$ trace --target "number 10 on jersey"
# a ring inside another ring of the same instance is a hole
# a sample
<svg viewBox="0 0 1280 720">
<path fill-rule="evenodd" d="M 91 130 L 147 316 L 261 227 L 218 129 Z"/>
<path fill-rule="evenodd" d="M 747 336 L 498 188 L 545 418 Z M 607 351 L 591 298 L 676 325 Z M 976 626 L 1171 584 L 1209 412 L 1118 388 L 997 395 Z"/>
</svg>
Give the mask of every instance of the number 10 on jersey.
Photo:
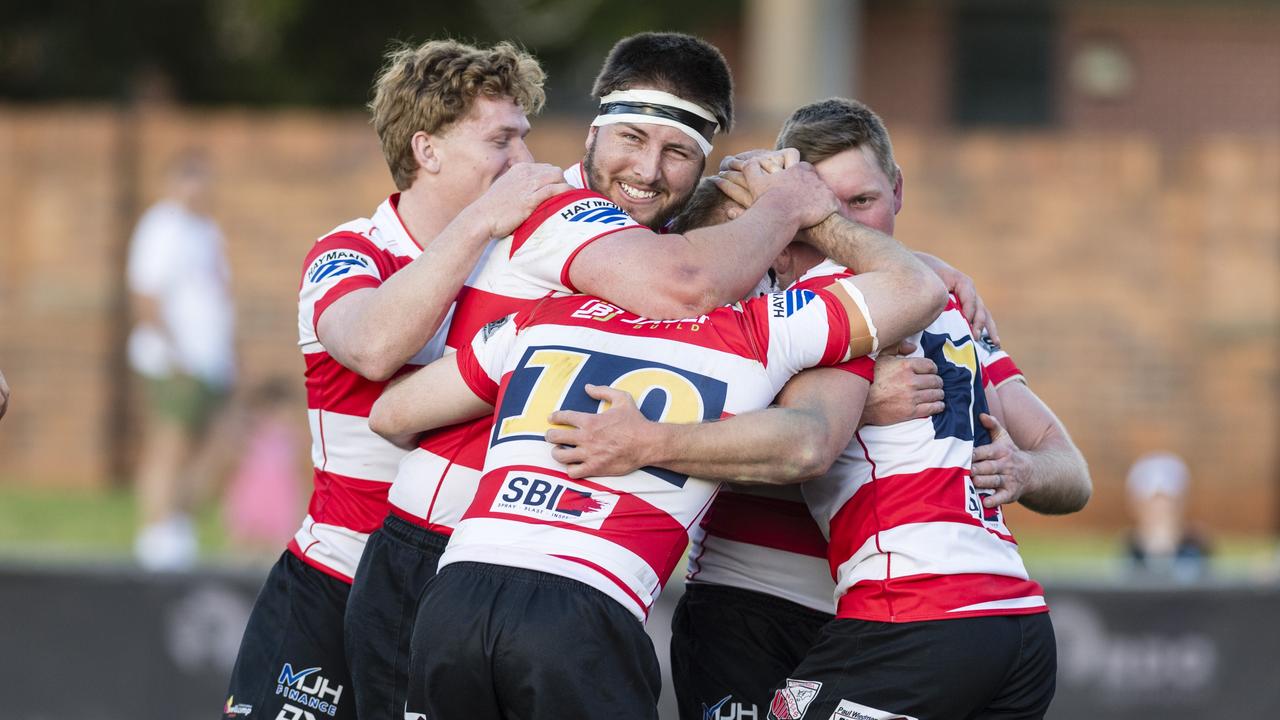
<svg viewBox="0 0 1280 720">
<path fill-rule="evenodd" d="M 718 419 L 723 412 L 727 386 L 724 382 L 708 376 L 656 362 L 563 346 L 529 347 L 512 373 L 503 397 L 493 432 L 492 444 L 521 439 L 542 439 L 551 426 L 547 416 L 558 410 L 574 410 L 593 413 L 604 410 L 600 402 L 586 394 L 585 385 L 607 385 L 630 394 L 645 417 L 654 421 L 684 423 Z"/>
</svg>

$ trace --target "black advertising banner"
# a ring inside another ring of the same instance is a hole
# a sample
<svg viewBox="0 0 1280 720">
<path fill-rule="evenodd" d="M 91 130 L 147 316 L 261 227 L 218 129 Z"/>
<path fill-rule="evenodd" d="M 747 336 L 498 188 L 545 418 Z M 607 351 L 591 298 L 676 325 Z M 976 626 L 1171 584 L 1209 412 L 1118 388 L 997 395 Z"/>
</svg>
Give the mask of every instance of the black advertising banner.
<svg viewBox="0 0 1280 720">
<path fill-rule="evenodd" d="M 228 678 L 244 626 L 266 570 L 203 570 L 187 574 L 145 574 L 126 565 L 46 568 L 0 565 L 0 717 L 4 720 L 207 720 L 223 709 Z M 1059 651 L 1058 689 L 1049 720 L 1280 718 L 1280 586 L 1129 587 L 1056 583 L 1046 585 Z M 648 626 L 665 670 L 670 617 L 681 584 L 677 579 L 655 608 Z M 663 718 L 670 716 L 670 680 L 664 679 Z"/>
<path fill-rule="evenodd" d="M 117 720 L 134 719 L 209 720 L 219 715 L 243 630 L 265 572 L 200 572 L 196 574 L 148 574 L 122 566 L 94 568 L 30 569 L 0 567 L 0 684 L 4 689 L 0 718 L 7 720 Z"/>
<path fill-rule="evenodd" d="M 1072 587 L 1059 585 L 1046 587 L 1058 644 L 1059 667 L 1057 696 L 1048 716 L 1051 720 L 1146 718 L 1167 720 L 1215 718 L 1280 718 L 1280 588 L 1273 586 L 1166 587 L 1162 588 Z"/>
</svg>

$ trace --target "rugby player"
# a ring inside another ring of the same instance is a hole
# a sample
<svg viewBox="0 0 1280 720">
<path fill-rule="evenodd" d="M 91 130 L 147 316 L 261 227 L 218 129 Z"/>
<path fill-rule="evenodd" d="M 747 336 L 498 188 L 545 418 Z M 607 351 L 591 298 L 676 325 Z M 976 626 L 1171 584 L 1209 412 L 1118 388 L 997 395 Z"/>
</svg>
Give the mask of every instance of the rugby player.
<svg viewBox="0 0 1280 720">
<path fill-rule="evenodd" d="M 758 284 L 770 261 L 801 226 L 798 216 L 806 207 L 781 193 L 765 198 L 729 224 L 683 234 L 656 233 L 685 203 L 701 175 L 715 135 L 731 127 L 733 115 L 731 74 L 720 52 L 700 39 L 673 33 L 646 33 L 622 39 L 608 55 L 593 88 L 600 110 L 587 135 L 585 160 L 565 172 L 565 179 L 577 188 L 543 204 L 494 248 L 463 288 L 447 325 L 441 328 L 447 349 L 463 347 L 484 324 L 529 306 L 549 293 L 585 292 L 649 318 L 670 319 L 697 316 L 742 297 Z M 389 495 L 391 511 L 362 557 L 347 612 L 348 639 L 368 651 L 356 673 L 358 686 L 368 667 L 402 688 L 416 599 L 434 572 L 448 538 L 473 499 L 483 465 L 490 417 L 425 434 L 401 463 Z M 780 183 L 799 183 L 823 202 L 834 202 L 810 169 L 798 168 L 773 180 Z M 813 238 L 829 254 L 853 262 L 851 237 L 818 235 Z M 363 719 L 397 716 L 403 709 L 402 699 Z M 881 234 L 855 225 L 849 235 L 869 241 Z"/>
<path fill-rule="evenodd" d="M 827 541 L 790 488 L 740 487 L 720 495 L 695 539 L 688 584 L 673 625 L 673 672 L 682 717 L 762 717 L 770 696 L 764 688 L 777 684 L 805 653 L 831 615 L 834 586 L 825 567 Z M 648 424 L 622 399 L 611 398 L 617 409 L 596 417 L 557 414 L 555 422 L 583 425 L 583 431 L 553 431 L 548 438 L 577 447 L 557 451 L 557 458 L 570 464 L 570 474 L 624 472 L 637 465 L 652 463 L 709 476 L 745 480 L 794 480 L 823 471 L 839 453 L 859 419 L 842 408 L 865 393 L 856 380 L 815 369 L 795 378 L 779 398 L 781 407 L 689 431 Z M 1020 450 L 992 417 L 981 416 L 997 440 L 974 451 L 973 485 L 984 494 L 985 513 L 998 514 L 998 504 L 1020 500 L 1039 512 L 1071 512 L 1082 507 L 1090 492 L 1087 468 L 1059 421 L 1030 390 L 1008 356 L 988 344 L 980 347 L 984 379 L 996 405 L 1003 398 L 1012 434 L 1027 451 Z M 798 147 L 845 202 L 844 213 L 891 233 L 894 216 L 901 206 L 902 183 L 883 124 L 867 108 L 851 101 L 831 100 L 800 108 L 785 125 L 777 146 Z M 904 373 L 915 387 L 871 396 L 867 407 L 900 407 L 872 422 L 927 416 L 940 411 L 935 391 L 915 373 L 933 362 L 916 350 L 912 368 L 901 360 L 890 372 Z M 785 282 L 801 276 L 808 282 L 832 267 L 798 244 L 780 256 L 774 268 Z M 863 452 L 856 439 L 832 471 L 836 475 Z"/>
<path fill-rule="evenodd" d="M 366 417 L 384 382 L 405 364 L 423 364 L 440 356 L 444 340 L 438 333 L 462 284 L 493 238 L 506 235 L 542 201 L 568 188 L 558 167 L 533 164 L 523 140 L 530 127 L 526 116 L 543 105 L 543 74 L 535 59 L 507 44 L 482 49 L 450 41 L 436 41 L 392 52 L 374 88 L 373 121 L 397 189 L 369 218 L 345 223 L 318 240 L 305 259 L 299 294 L 299 342 L 306 361 L 306 383 L 313 440 L 314 490 L 305 522 L 269 575 L 250 616 L 231 680 L 224 715 L 245 718 L 357 717 L 363 717 L 382 685 L 352 688 L 343 642 L 343 617 L 353 576 L 368 536 L 387 514 L 387 487 L 404 452 L 368 431 Z"/>
<path fill-rule="evenodd" d="M 484 327 L 470 346 L 391 385 L 374 406 L 370 426 L 387 437 L 457 422 L 498 406 L 481 480 L 442 557 L 440 575 L 424 590 L 415 627 L 408 712 L 432 718 L 596 718 L 621 712 L 629 717 L 655 717 L 659 683 L 656 659 L 641 624 L 687 544 L 687 533 L 709 504 L 718 484 L 654 470 L 603 483 L 590 478 L 570 483 L 544 439 L 549 411 L 597 405 L 588 395 L 589 384 L 612 385 L 633 395 L 655 419 L 691 423 L 764 406 L 793 372 L 813 364 L 834 365 L 875 350 L 877 341 L 897 342 L 943 304 L 944 286 L 922 263 L 888 236 L 871 236 L 834 213 L 835 201 L 821 183 L 780 181 L 802 165 L 767 179 L 761 167 L 748 166 L 745 174 L 760 202 L 775 201 L 803 211 L 802 226 L 822 220 L 808 236 L 844 236 L 861 273 L 820 288 L 771 295 L 683 320 L 657 322 L 593 297 L 574 296 L 551 299 Z M 865 358 L 855 371 L 869 376 L 872 363 Z"/>
</svg>

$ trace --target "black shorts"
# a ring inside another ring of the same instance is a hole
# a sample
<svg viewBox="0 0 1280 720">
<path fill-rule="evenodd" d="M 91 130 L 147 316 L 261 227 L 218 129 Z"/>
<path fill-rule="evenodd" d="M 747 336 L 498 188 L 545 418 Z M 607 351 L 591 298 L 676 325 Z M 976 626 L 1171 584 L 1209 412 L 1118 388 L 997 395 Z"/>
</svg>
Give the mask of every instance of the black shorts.
<svg viewBox="0 0 1280 720">
<path fill-rule="evenodd" d="M 687 583 L 672 620 L 671 661 L 673 683 L 681 720 L 705 720 L 719 718 L 755 718 L 763 720 L 775 687 L 783 681 L 805 657 L 819 636 L 820 629 L 834 616 L 764 593 L 715 584 Z"/>
<path fill-rule="evenodd" d="M 423 594 L 414 630 L 406 718 L 423 717 L 433 720 L 561 720 L 613 718 L 656 720 L 661 680 L 655 649 L 638 619 L 614 599 L 583 583 L 554 574 L 482 563 L 460 562 L 444 567 Z"/>
<path fill-rule="evenodd" d="M 1047 613 L 893 624 L 839 618 L 825 626 L 814 649 L 775 691 L 769 709 L 769 720 L 833 719 L 838 720 L 891 719 L 946 720 L 1026 720 L 1043 718 L 1055 691 L 1056 651 L 1053 629 Z"/>
<path fill-rule="evenodd" d="M 286 550 L 271 570 L 251 612 L 231 678 L 226 705 L 222 708 L 224 720 L 297 720 L 354 719 L 356 715 L 350 689 L 351 683 L 343 648 L 342 624 L 349 588 L 346 583 L 309 566 Z"/>
<path fill-rule="evenodd" d="M 345 634 L 346 656 L 351 672 L 355 704 L 359 720 L 403 720 L 404 714 L 411 635 L 419 597 L 426 584 L 434 575 L 448 538 L 392 515 L 384 521 L 383 527 L 371 534 L 358 566 L 345 615 Z"/>
</svg>

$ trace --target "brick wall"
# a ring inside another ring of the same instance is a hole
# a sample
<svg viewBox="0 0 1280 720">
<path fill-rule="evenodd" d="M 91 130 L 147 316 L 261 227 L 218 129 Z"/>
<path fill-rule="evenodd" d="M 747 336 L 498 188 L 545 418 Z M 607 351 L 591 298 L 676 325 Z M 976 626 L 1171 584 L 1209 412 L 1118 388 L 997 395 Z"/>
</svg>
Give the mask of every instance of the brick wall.
<svg viewBox="0 0 1280 720">
<path fill-rule="evenodd" d="M 1205 132 L 1274 132 L 1280 122 L 1280 4 L 1245 0 L 1216 2 L 1160 2 L 1129 0 L 1125 2 L 1056 2 L 1050 83 L 1057 112 L 1056 128 L 1066 131 L 1140 132 L 1182 138 Z M 858 71 L 858 95 L 880 113 L 891 127 L 941 128 L 951 124 L 955 11 L 982 3 L 887 0 L 865 0 Z M 1132 76 L 1128 88 L 1114 97 L 1091 97 L 1073 78 L 1073 64 L 1082 48 L 1097 43 L 1119 52 Z"/>
<path fill-rule="evenodd" d="M 947 258 L 973 275 L 996 314 L 1007 346 L 1030 376 L 1034 388 L 1060 413 L 1092 464 L 1097 490 L 1093 504 L 1071 525 L 1113 528 L 1124 524 L 1122 481 L 1129 462 L 1143 450 L 1171 446 L 1186 455 L 1195 473 L 1194 512 L 1214 530 L 1267 531 L 1277 522 L 1277 438 L 1280 434 L 1280 138 L 1225 134 L 1172 144 L 1137 135 L 929 134 L 907 130 L 895 134 L 895 146 L 906 175 L 906 202 L 897 230 L 903 241 Z M 13 410 L 0 424 L 0 482 L 95 486 L 113 481 L 112 461 L 133 438 L 127 409 L 137 401 L 121 365 L 123 252 L 134 219 L 157 195 L 164 163 L 176 151 L 197 143 L 211 151 L 216 172 L 215 213 L 228 238 L 246 384 L 277 374 L 300 379 L 302 364 L 296 348 L 295 305 L 300 260 L 314 238 L 339 222 L 371 212 L 391 186 L 372 132 L 359 114 L 152 111 L 131 115 L 104 108 L 64 107 L 30 109 L 0 108 L 0 219 L 7 231 L 0 266 L 0 366 L 14 389 Z M 538 158 L 562 164 L 577 161 L 582 149 L 582 120 L 540 120 L 531 139 Z M 772 142 L 774 128 L 743 129 L 717 148 L 728 151 Z M 1020 513 L 1019 526 L 1044 521 Z"/>
</svg>

